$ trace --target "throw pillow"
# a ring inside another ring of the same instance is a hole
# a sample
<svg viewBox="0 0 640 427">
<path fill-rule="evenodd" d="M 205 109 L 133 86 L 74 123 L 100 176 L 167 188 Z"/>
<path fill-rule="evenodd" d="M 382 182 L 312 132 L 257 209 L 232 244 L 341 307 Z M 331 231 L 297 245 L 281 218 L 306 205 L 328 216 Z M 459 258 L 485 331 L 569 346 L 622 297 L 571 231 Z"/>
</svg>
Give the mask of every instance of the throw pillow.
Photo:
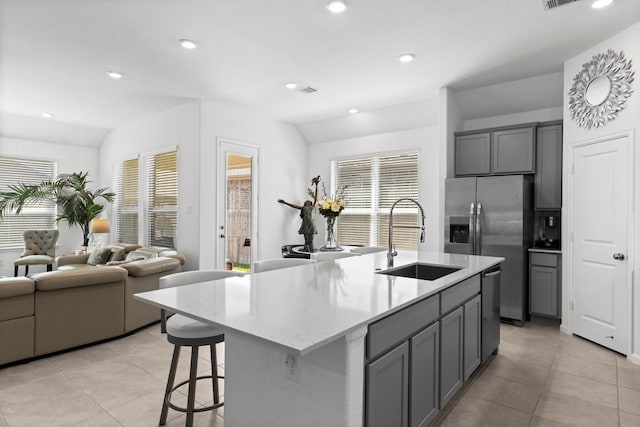
<svg viewBox="0 0 640 427">
<path fill-rule="evenodd" d="M 141 254 L 136 252 L 137 251 L 133 251 L 128 254 L 127 255 L 125 259 L 127 261 L 133 261 L 145 259 L 145 256 Z"/>
<path fill-rule="evenodd" d="M 91 253 L 87 261 L 87 265 L 92 265 L 94 266 L 100 264 L 105 264 L 107 261 L 111 253 L 111 248 L 98 248 Z"/>
<path fill-rule="evenodd" d="M 125 251 L 123 248 L 117 249 L 112 247 L 111 252 L 108 261 L 121 261 L 125 259 Z"/>
</svg>

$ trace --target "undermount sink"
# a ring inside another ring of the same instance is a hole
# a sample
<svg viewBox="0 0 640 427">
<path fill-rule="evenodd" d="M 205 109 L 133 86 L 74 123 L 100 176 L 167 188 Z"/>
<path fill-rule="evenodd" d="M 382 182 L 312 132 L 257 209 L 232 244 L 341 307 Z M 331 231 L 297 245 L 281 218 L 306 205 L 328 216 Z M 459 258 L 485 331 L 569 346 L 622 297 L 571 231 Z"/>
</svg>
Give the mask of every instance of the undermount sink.
<svg viewBox="0 0 640 427">
<path fill-rule="evenodd" d="M 414 263 L 393 268 L 378 272 L 382 274 L 425 280 L 436 280 L 440 278 L 453 273 L 463 268 L 461 267 L 442 266 L 420 263 Z"/>
</svg>

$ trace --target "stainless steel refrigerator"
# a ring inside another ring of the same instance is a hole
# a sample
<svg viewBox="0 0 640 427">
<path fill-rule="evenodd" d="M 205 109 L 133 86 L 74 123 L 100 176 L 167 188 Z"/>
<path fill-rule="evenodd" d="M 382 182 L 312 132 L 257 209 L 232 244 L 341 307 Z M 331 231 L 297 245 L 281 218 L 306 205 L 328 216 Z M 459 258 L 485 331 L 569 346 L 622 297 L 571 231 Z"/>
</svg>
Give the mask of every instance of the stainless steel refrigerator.
<svg viewBox="0 0 640 427">
<path fill-rule="evenodd" d="M 533 227 L 533 175 L 508 175 L 446 179 L 445 188 L 445 252 L 451 253 L 505 257 L 505 261 L 502 265 L 502 271 L 500 291 L 500 316 L 503 321 L 510 321 L 520 325 L 526 320 L 528 312 L 528 248 L 532 247 Z"/>
</svg>

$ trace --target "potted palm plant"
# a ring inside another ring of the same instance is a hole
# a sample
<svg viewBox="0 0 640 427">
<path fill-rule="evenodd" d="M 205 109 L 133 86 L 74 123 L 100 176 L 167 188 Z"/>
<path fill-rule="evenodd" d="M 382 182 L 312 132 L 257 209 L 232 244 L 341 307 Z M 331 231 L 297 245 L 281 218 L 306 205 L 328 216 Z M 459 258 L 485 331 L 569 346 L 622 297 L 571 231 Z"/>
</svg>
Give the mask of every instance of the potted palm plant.
<svg viewBox="0 0 640 427">
<path fill-rule="evenodd" d="M 52 181 L 44 181 L 38 184 L 32 185 L 21 183 L 8 186 L 9 191 L 0 192 L 0 221 L 8 212 L 15 211 L 19 215 L 25 205 L 36 202 L 54 202 L 58 208 L 58 214 L 56 218 L 56 223 L 64 220 L 71 226 L 79 226 L 83 233 L 83 246 L 87 247 L 89 240 L 89 223 L 104 210 L 104 206 L 95 201 L 100 198 L 108 202 L 112 202 L 116 194 L 108 191 L 106 187 L 92 191 L 86 188 L 91 181 L 87 180 L 88 172 L 78 172 L 70 174 L 62 174 Z"/>
</svg>

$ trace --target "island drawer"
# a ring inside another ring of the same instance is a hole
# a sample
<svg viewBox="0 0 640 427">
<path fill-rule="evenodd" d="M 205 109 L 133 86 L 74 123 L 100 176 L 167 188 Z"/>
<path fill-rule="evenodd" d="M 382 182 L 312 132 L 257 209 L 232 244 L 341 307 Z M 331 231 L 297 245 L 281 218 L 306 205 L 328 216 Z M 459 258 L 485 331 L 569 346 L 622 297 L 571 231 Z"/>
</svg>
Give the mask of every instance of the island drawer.
<svg viewBox="0 0 640 427">
<path fill-rule="evenodd" d="M 448 288 L 441 292 L 441 313 L 445 314 L 480 292 L 481 284 L 480 275 L 476 275 L 471 277 Z"/>
<path fill-rule="evenodd" d="M 434 295 L 430 297 L 376 322 L 370 325 L 368 330 L 367 345 L 367 357 L 371 359 L 409 337 L 436 320 L 440 317 L 440 295 Z"/>
<path fill-rule="evenodd" d="M 540 253 L 530 252 L 530 263 L 534 265 L 553 267 L 558 267 L 558 258 L 557 254 Z"/>
</svg>

